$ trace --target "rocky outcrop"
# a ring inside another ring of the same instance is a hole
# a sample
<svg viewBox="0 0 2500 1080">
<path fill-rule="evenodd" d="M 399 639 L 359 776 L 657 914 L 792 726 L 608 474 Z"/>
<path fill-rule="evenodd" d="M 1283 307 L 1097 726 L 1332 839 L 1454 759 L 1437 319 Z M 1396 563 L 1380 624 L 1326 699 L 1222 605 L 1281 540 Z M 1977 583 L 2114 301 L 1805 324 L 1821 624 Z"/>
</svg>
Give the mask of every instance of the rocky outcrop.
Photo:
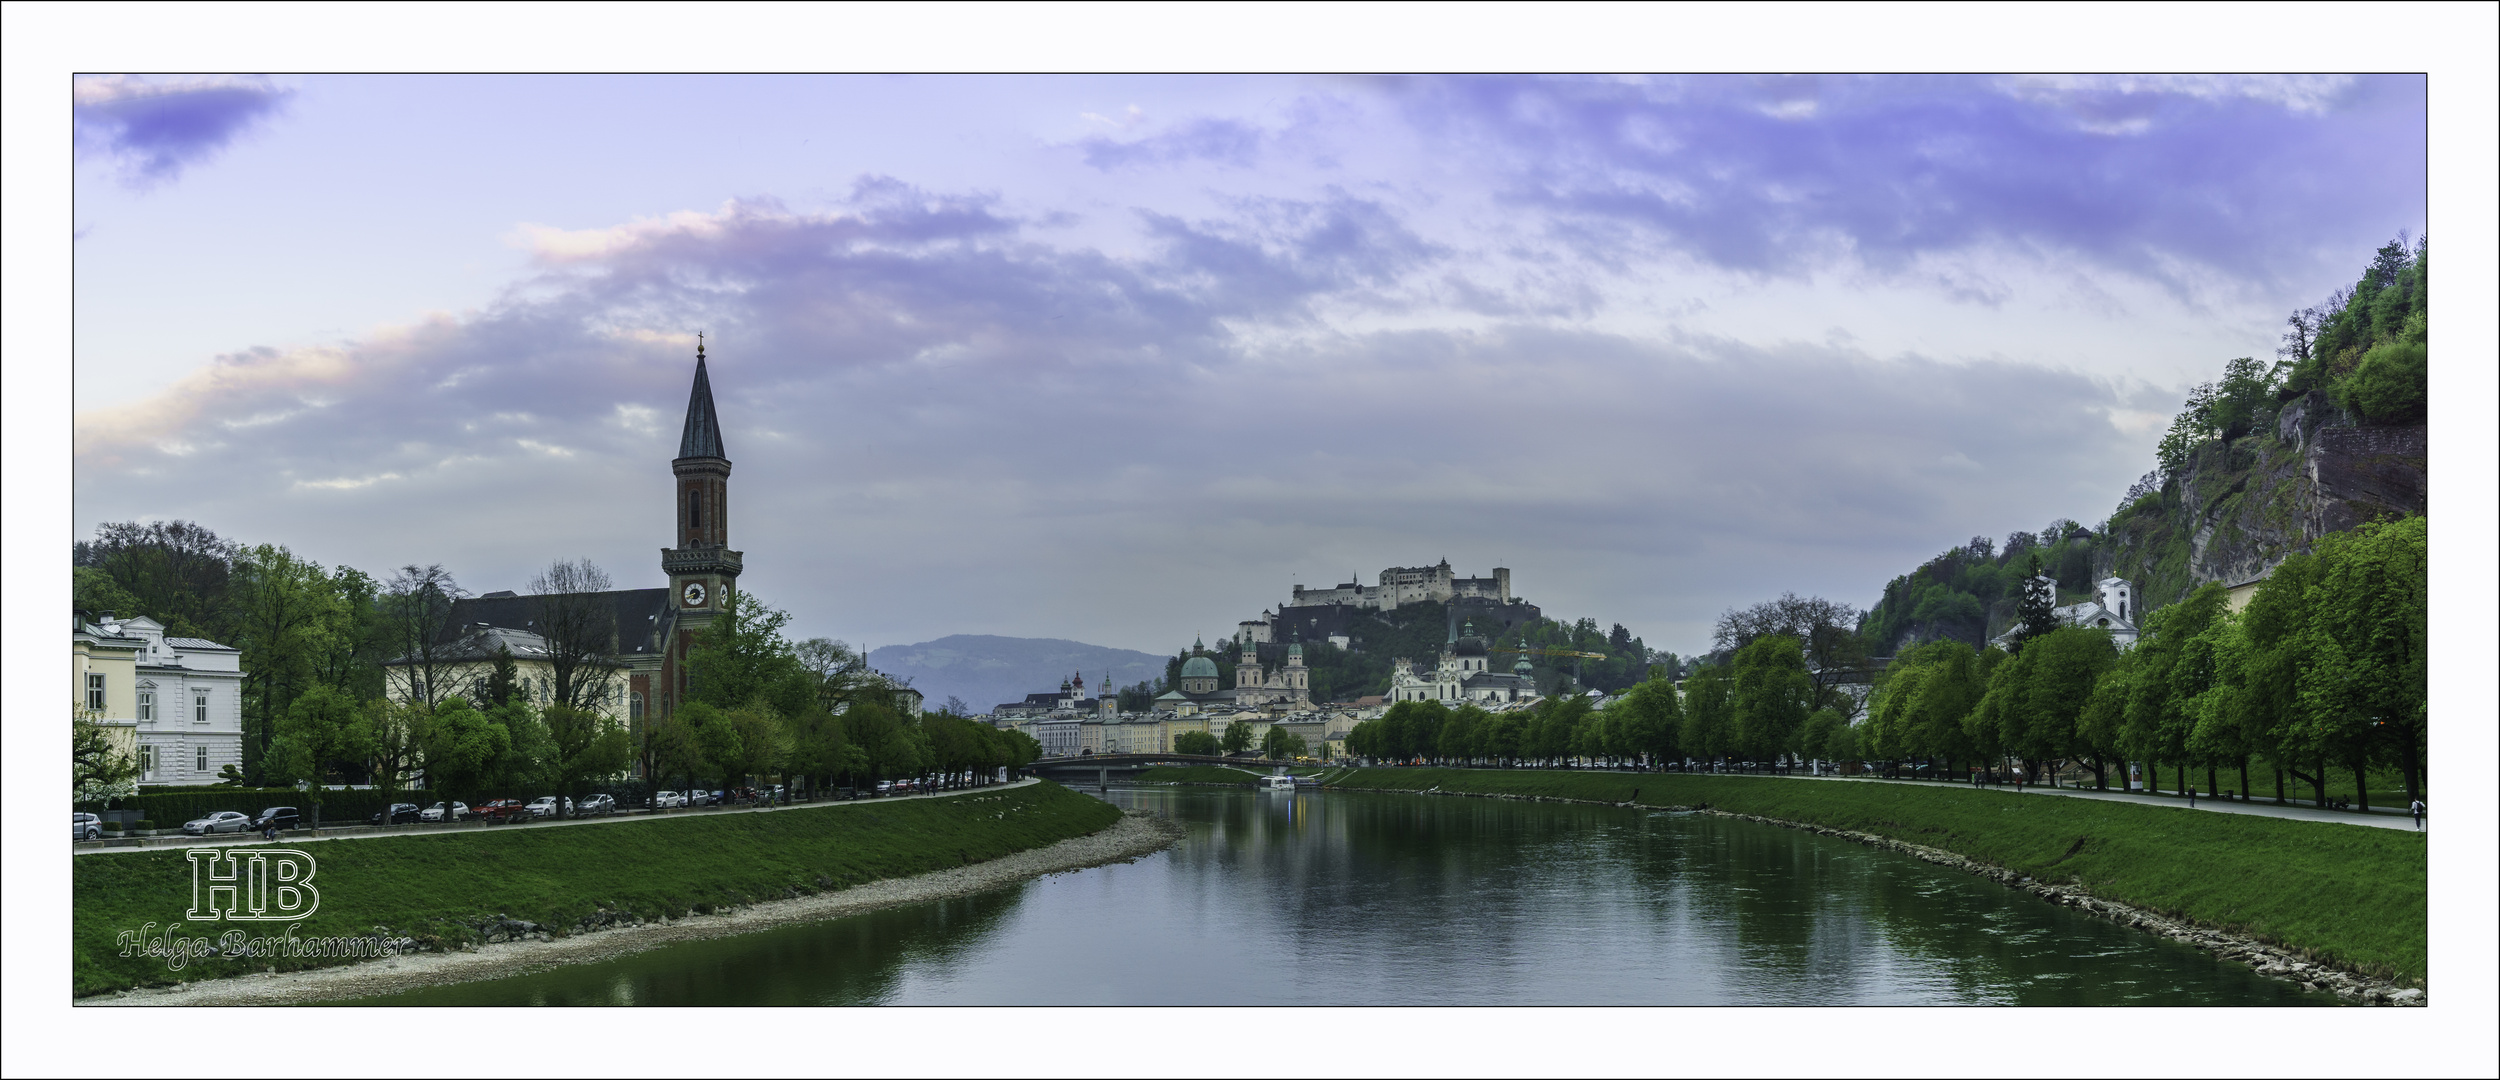
<svg viewBox="0 0 2500 1080">
<path fill-rule="evenodd" d="M 2111 521 L 2111 544 L 2100 553 L 2096 574 L 2114 574 L 2137 582 L 2148 607 L 2164 606 L 2209 581 L 2230 585 L 2261 578 L 2292 553 L 2309 550 L 2318 538 L 2385 515 L 2427 513 L 2427 426 L 2361 426 L 2318 391 L 2284 402 L 2271 425 L 2201 448 L 2155 509 L 2121 513 Z"/>
</svg>

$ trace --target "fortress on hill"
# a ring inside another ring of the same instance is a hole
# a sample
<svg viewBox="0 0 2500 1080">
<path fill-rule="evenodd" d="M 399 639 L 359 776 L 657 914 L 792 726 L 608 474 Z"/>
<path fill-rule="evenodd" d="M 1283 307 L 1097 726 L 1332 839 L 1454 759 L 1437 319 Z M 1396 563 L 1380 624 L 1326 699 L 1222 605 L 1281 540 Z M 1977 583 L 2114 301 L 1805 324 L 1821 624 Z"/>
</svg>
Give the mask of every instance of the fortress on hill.
<svg viewBox="0 0 2500 1080">
<path fill-rule="evenodd" d="M 1457 578 L 1446 558 L 1433 567 L 1391 567 L 1380 572 L 1377 586 L 1364 586 L 1357 580 L 1325 589 L 1310 589 L 1296 584 L 1287 607 L 1311 607 L 1342 604 L 1362 608 L 1392 611 L 1402 604 L 1430 601 L 1446 603 L 1457 598 L 1487 599 L 1506 604 L 1512 602 L 1509 568 L 1495 567 L 1489 577 Z"/>
</svg>

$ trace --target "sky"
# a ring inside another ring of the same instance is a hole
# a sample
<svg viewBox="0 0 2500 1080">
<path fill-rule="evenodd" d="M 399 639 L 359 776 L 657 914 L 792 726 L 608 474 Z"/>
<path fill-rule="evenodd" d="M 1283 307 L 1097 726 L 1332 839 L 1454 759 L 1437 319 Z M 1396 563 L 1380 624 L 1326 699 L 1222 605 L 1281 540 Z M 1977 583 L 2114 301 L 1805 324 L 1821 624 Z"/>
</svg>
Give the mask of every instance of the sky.
<svg viewBox="0 0 2500 1080">
<path fill-rule="evenodd" d="M 2272 357 L 2286 315 L 2353 280 L 2379 243 L 2427 227 L 2427 81 L 2423 76 L 1937 77 L 80 76 L 73 87 L 73 517 L 82 536 L 104 521 L 178 519 L 369 572 L 441 562 L 470 590 L 517 589 L 551 559 L 591 557 L 626 587 L 656 586 L 698 330 L 733 461 L 731 543 L 747 557 L 742 588 L 793 614 L 793 631 L 875 646 L 980 632 L 1171 652 L 1312 587 L 1446 559 L 1464 575 L 1502 566 L 1547 615 L 1624 623 L 1658 649 L 1702 650 L 1718 613 L 1792 591 L 1870 605 L 1890 578 L 1969 538 L 2104 518 L 2141 473 L 2182 394 L 2236 356 Z"/>
</svg>

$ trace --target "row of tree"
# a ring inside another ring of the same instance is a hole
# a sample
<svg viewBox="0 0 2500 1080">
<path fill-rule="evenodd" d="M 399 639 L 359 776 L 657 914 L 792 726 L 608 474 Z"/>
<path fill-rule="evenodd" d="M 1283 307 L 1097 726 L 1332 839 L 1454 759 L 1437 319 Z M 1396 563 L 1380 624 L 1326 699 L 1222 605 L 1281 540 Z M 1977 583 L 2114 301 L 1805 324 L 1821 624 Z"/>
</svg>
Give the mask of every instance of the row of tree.
<svg viewBox="0 0 2500 1080">
<path fill-rule="evenodd" d="M 2211 583 L 2146 617 L 2137 647 L 2121 653 L 2103 630 L 2070 626 L 2022 636 L 2011 652 L 1937 641 L 1901 655 L 1878 679 L 1856 751 L 1872 758 L 1941 760 L 1948 772 L 1968 763 L 2016 759 L 2037 776 L 2073 761 L 2089 766 L 2099 786 L 2108 786 L 2110 766 L 2126 760 L 2173 768 L 2182 789 L 2193 767 L 2215 791 L 2219 770 L 2236 770 L 2241 793 L 2251 790 L 2251 768 L 2271 769 L 2278 799 L 2286 777 L 2308 784 L 2323 803 L 2328 767 L 2352 770 L 2365 803 L 2369 768 L 2390 765 L 2401 772 L 2409 799 L 2422 793 L 2427 744 L 2427 518 L 2412 517 L 2322 537 L 2313 554 L 2293 554 L 2234 613 L 2224 587 Z"/>
</svg>

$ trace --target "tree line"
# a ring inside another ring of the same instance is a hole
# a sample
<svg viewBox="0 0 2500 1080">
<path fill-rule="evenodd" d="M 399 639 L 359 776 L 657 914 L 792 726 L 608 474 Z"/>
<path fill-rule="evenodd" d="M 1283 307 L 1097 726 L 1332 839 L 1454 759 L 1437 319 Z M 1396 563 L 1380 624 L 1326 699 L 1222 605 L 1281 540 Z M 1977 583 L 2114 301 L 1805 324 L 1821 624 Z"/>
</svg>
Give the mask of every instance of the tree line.
<svg viewBox="0 0 2500 1080">
<path fill-rule="evenodd" d="M 639 765 L 643 775 L 741 786 L 752 776 L 787 775 L 809 786 L 910 777 L 955 776 L 1028 763 L 1039 754 L 1031 739 L 946 713 L 913 717 L 894 708 L 894 689 L 842 643 L 821 638 L 792 643 L 782 633 L 789 616 L 736 592 L 691 652 L 687 701 L 673 716 L 615 724 L 604 708 L 620 699 L 622 675 L 612 609 L 594 596 L 610 587 L 608 576 L 588 560 L 558 560 L 532 578 L 528 606 L 552 675 L 544 687 L 524 687 L 508 650 L 494 657 L 489 675 L 458 685 L 475 662 L 453 624 L 456 603 L 469 595 L 441 565 L 405 565 L 380 580 L 351 567 L 327 568 L 277 545 L 244 546 L 190 522 L 110 523 L 73 549 L 74 608 L 83 619 L 148 614 L 175 636 L 207 638 L 239 649 L 243 671 L 244 762 L 226 781 L 259 788 L 315 783 L 371 783 L 391 791 L 418 773 L 439 798 L 452 799 L 489 791 L 554 790 L 566 796 Z M 107 771 L 126 783 L 131 764 L 105 762 L 100 747 L 73 739 L 73 784 L 92 789 Z"/>
<path fill-rule="evenodd" d="M 2253 789 L 2252 770 L 2271 770 L 2276 800 L 2285 798 L 2285 780 L 2307 785 L 2323 805 L 2328 768 L 2350 770 L 2366 804 L 2368 768 L 2391 765 L 2402 774 L 2408 799 L 2423 793 L 2427 742 L 2427 518 L 2409 517 L 2322 537 L 2313 553 L 2291 555 L 2235 613 L 2224 587 L 2210 583 L 2144 618 L 2139 644 L 2121 653 L 2104 630 L 2068 626 L 2019 637 L 2013 650 L 1977 649 L 1956 641 L 1933 642 L 1900 655 L 1879 677 L 1859 739 L 1868 758 L 1940 760 L 1949 774 L 1968 764 L 2013 759 L 2035 776 L 2081 762 L 2104 788 L 2121 762 L 2142 761 L 2151 775 L 2166 765 L 2183 791 L 2194 768 L 2208 791 L 2218 791 L 2218 772 L 2235 771 L 2242 798 Z"/>
</svg>

